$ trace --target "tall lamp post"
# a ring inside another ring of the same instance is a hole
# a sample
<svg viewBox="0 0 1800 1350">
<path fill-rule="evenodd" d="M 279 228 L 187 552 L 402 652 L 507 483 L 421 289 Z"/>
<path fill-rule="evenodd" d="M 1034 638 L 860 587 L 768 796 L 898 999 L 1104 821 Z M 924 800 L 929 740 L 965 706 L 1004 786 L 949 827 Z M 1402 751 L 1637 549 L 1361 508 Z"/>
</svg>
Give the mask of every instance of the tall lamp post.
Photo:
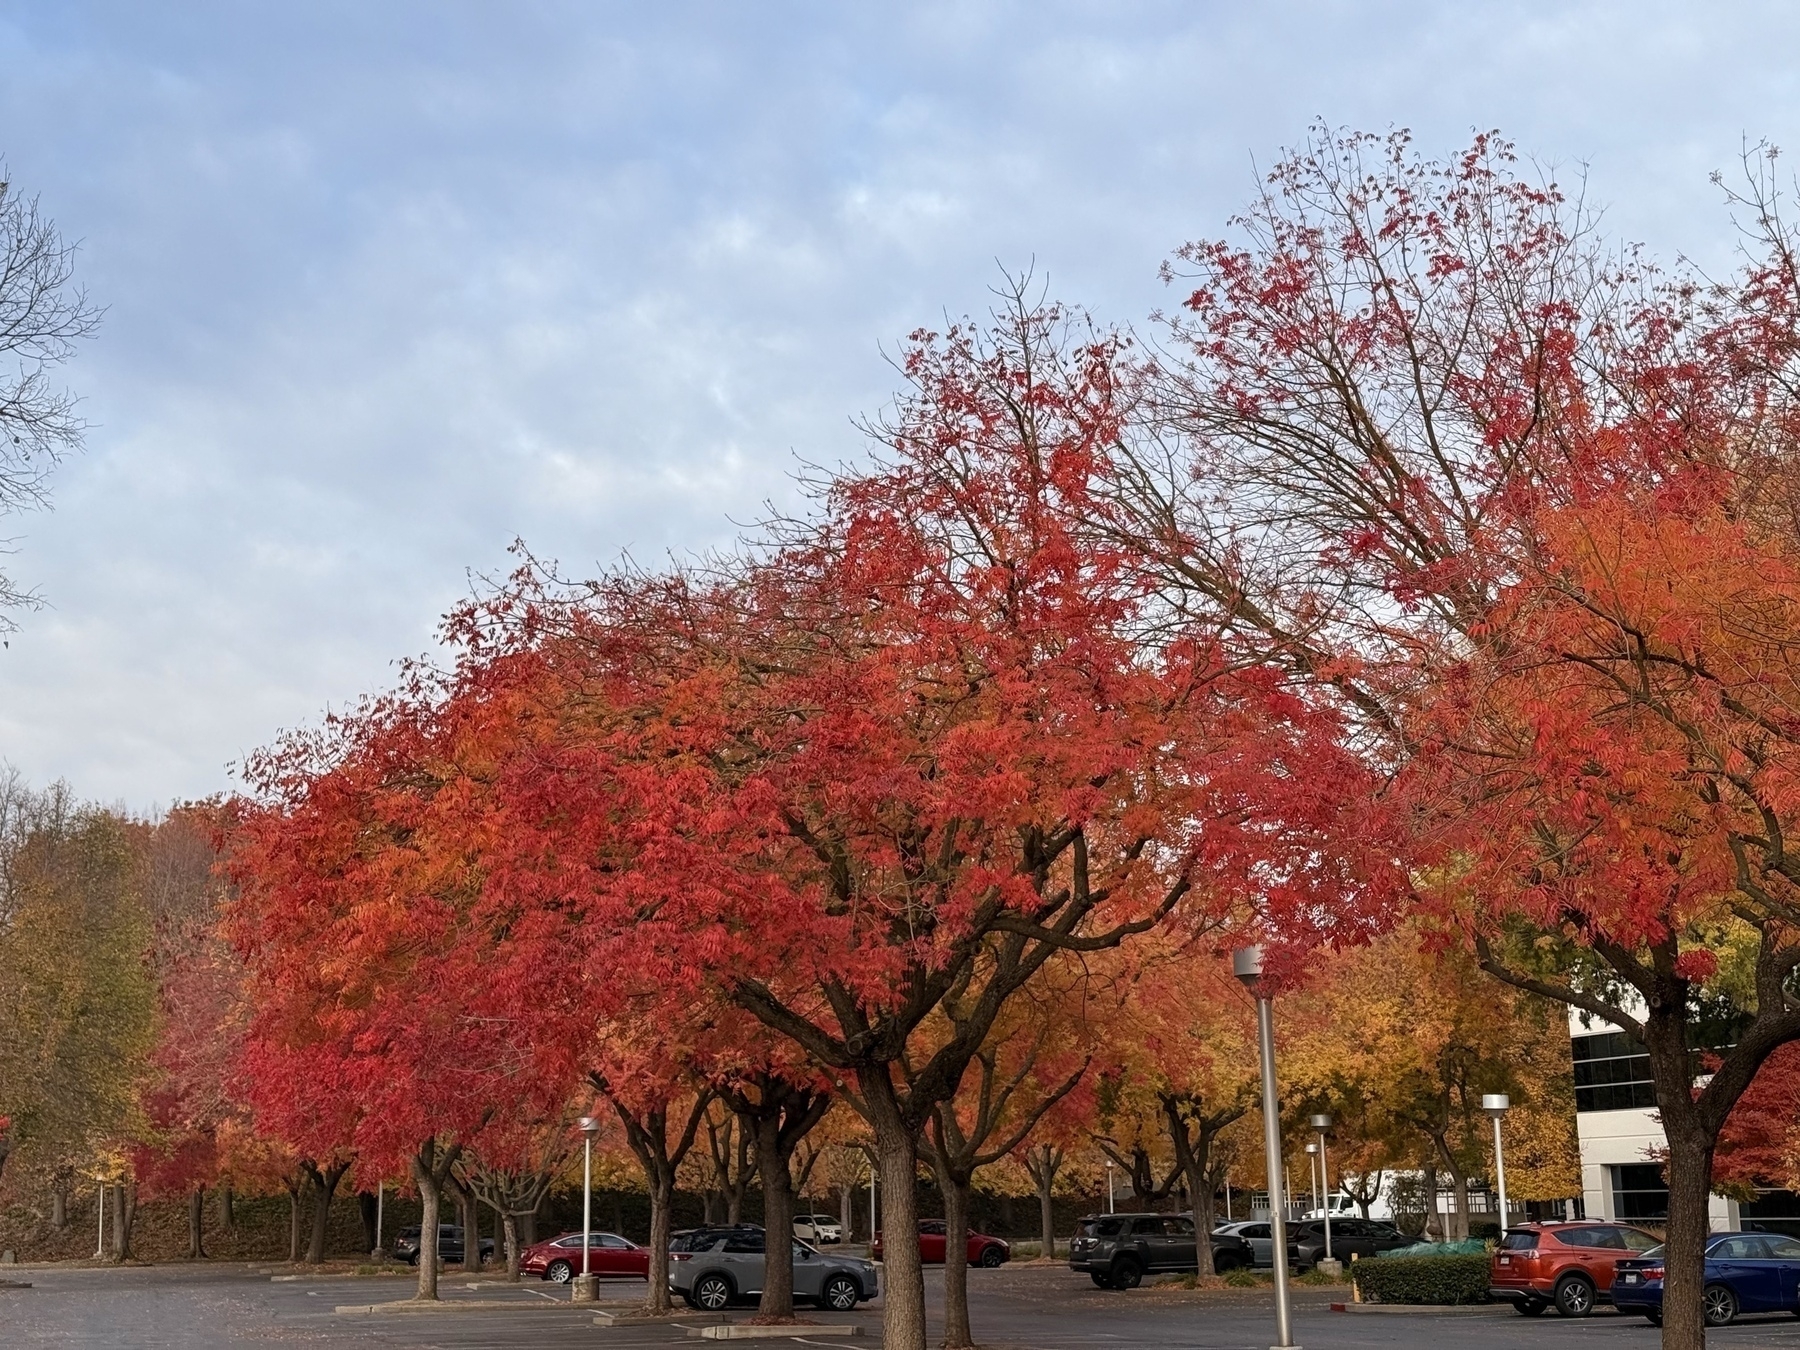
<svg viewBox="0 0 1800 1350">
<path fill-rule="evenodd" d="M 1261 947 L 1253 946 L 1236 951 L 1233 956 L 1233 973 L 1256 999 L 1257 1011 L 1266 1171 L 1268 1175 L 1277 1340 L 1272 1350 L 1298 1350 L 1292 1339 L 1285 1214 L 1281 1202 L 1284 1191 L 1278 1091 L 1274 1052 L 1272 1002 L 1262 980 L 1263 967 Z"/>
<path fill-rule="evenodd" d="M 1492 1119 L 1494 1132 L 1495 1166 L 1499 1206 L 1499 1223 L 1503 1237 L 1508 1221 L 1508 1207 L 1504 1169 L 1501 1121 L 1511 1106 L 1508 1094 L 1495 1093 L 1482 1095 L 1482 1109 Z"/>
<path fill-rule="evenodd" d="M 1318 1160 L 1319 1148 L 1316 1143 L 1307 1143 L 1303 1149 L 1309 1160 L 1310 1196 L 1313 1209 L 1317 1209 L 1319 1204 L 1319 1169 Z"/>
<path fill-rule="evenodd" d="M 581 1275 L 572 1285 L 571 1301 L 595 1301 L 597 1297 L 597 1276 L 591 1273 L 590 1262 L 591 1226 L 591 1145 L 600 1123 L 596 1117 L 584 1116 L 576 1122 L 584 1137 L 584 1179 L 582 1257 Z"/>
<path fill-rule="evenodd" d="M 1334 1260 L 1332 1247 L 1331 1222 L 1332 1196 L 1329 1179 L 1327 1135 L 1334 1121 L 1329 1114 L 1320 1113 L 1310 1117 L 1310 1125 L 1319 1135 L 1317 1147 L 1320 1161 L 1321 1192 L 1323 1197 L 1324 1235 L 1324 1256 L 1326 1260 Z"/>
<path fill-rule="evenodd" d="M 1108 1214 L 1115 1212 L 1113 1168 L 1114 1162 L 1109 1158 L 1106 1163 L 1108 1202 Z"/>
</svg>

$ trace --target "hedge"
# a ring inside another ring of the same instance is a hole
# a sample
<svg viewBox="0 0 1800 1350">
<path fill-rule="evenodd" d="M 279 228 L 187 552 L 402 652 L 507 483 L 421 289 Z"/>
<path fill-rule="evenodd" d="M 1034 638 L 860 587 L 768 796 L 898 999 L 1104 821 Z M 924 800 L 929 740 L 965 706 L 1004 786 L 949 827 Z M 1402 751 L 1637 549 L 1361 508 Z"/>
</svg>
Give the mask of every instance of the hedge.
<svg viewBox="0 0 1800 1350">
<path fill-rule="evenodd" d="M 1365 1300 L 1394 1304 L 1446 1305 L 1488 1302 L 1490 1279 L 1490 1257 L 1470 1255 L 1399 1257 L 1357 1261 L 1351 1265 L 1352 1278 Z"/>
</svg>

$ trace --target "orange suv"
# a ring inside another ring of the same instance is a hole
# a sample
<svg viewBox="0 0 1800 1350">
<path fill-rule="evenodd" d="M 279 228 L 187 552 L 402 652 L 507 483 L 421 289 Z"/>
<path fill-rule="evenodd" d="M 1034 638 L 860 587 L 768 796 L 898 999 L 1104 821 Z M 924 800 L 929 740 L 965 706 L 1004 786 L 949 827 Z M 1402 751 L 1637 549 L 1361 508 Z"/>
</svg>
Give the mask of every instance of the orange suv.
<svg viewBox="0 0 1800 1350">
<path fill-rule="evenodd" d="M 1661 1244 L 1662 1239 L 1639 1228 L 1613 1222 L 1564 1222 L 1535 1224 L 1508 1229 L 1491 1259 L 1490 1294 L 1494 1299 L 1511 1302 L 1518 1313 L 1534 1317 L 1553 1305 L 1562 1316 L 1583 1317 L 1599 1302 L 1609 1302 L 1616 1261 L 1642 1253 Z"/>
</svg>

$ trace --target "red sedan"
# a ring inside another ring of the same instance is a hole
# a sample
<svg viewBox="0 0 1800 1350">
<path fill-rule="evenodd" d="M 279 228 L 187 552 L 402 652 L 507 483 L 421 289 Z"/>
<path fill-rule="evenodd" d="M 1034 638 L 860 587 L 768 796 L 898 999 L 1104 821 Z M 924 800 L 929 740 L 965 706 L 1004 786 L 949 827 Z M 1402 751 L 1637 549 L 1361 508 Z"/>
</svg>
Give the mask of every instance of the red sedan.
<svg viewBox="0 0 1800 1350">
<path fill-rule="evenodd" d="M 970 1265 L 992 1268 L 1000 1266 L 1010 1259 L 1010 1246 L 1004 1240 L 969 1230 L 967 1237 L 967 1260 Z M 919 1224 L 920 1260 L 926 1264 L 945 1262 L 948 1238 L 946 1222 L 940 1220 L 922 1220 Z M 882 1260 L 882 1235 L 877 1231 L 872 1247 L 872 1257 L 877 1260 Z"/>
<path fill-rule="evenodd" d="M 521 1253 L 521 1273 L 539 1275 L 550 1282 L 565 1283 L 582 1272 L 582 1234 L 577 1233 L 563 1235 L 531 1245 Z M 593 1273 L 600 1276 L 648 1278 L 649 1250 L 614 1234 L 596 1232 L 589 1235 L 588 1268 Z"/>
</svg>

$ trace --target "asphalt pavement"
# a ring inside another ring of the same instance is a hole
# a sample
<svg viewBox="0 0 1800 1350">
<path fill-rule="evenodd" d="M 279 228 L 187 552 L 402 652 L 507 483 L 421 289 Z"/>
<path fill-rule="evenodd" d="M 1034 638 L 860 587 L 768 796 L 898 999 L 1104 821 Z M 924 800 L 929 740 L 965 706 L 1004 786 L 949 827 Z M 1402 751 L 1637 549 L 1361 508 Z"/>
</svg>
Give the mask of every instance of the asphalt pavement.
<svg viewBox="0 0 1800 1350">
<path fill-rule="evenodd" d="M 531 1281 L 519 1286 L 447 1272 L 444 1282 L 445 1310 L 340 1314 L 336 1309 L 408 1298 L 410 1279 L 305 1276 L 278 1280 L 245 1265 L 171 1265 L 122 1269 L 8 1267 L 4 1277 L 32 1281 L 29 1289 L 0 1289 L 0 1346 L 215 1350 L 276 1344 L 315 1347 L 590 1347 L 601 1350 L 700 1344 L 683 1324 L 599 1327 L 585 1309 L 569 1305 L 566 1290 Z M 977 1339 L 995 1350 L 1126 1350 L 1130 1347 L 1193 1347 L 1197 1350 L 1265 1350 L 1273 1341 L 1272 1295 L 1267 1290 L 1104 1292 L 1060 1267 L 1018 1267 L 971 1271 L 971 1312 Z M 1585 1320 L 1523 1319 L 1503 1309 L 1448 1314 L 1334 1312 L 1328 1305 L 1340 1292 L 1297 1289 L 1296 1339 L 1308 1350 L 1366 1347 L 1477 1350 L 1562 1346 L 1655 1349 L 1660 1337 L 1643 1319 L 1604 1312 Z M 880 1307 L 875 1303 L 847 1315 L 806 1312 L 817 1324 L 771 1344 L 840 1347 L 844 1350 L 879 1350 Z M 1800 1350 L 1800 1320 L 1783 1317 L 1750 1319 L 1710 1334 L 1712 1347 L 1787 1347 Z M 631 1301 L 642 1284 L 602 1281 L 601 1300 Z M 940 1271 L 926 1276 L 935 1337 L 943 1289 Z M 867 1329 L 860 1339 L 841 1334 L 851 1324 Z"/>
</svg>

